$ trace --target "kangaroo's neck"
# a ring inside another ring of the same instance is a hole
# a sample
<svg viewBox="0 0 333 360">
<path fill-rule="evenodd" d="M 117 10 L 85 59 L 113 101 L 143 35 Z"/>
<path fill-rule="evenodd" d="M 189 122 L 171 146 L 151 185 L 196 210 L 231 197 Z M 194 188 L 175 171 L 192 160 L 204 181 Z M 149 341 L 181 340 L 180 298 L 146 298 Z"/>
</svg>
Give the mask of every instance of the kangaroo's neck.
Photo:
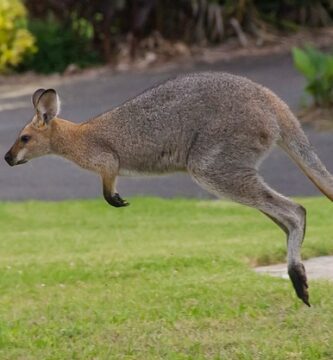
<svg viewBox="0 0 333 360">
<path fill-rule="evenodd" d="M 55 154 L 76 162 L 82 152 L 82 148 L 85 142 L 84 139 L 84 132 L 81 125 L 65 120 L 57 118 L 51 122 L 52 129 L 51 142 L 51 151 Z"/>
<path fill-rule="evenodd" d="M 93 123 L 88 122 L 81 124 L 76 124 L 59 118 L 52 120 L 51 137 L 51 153 L 65 158 L 75 163 L 84 169 L 99 173 L 103 176 L 112 172 L 114 177 L 118 170 L 118 159 L 116 155 L 114 155 L 111 149 L 105 146 L 105 140 L 103 143 L 103 138 L 99 136 Z"/>
</svg>

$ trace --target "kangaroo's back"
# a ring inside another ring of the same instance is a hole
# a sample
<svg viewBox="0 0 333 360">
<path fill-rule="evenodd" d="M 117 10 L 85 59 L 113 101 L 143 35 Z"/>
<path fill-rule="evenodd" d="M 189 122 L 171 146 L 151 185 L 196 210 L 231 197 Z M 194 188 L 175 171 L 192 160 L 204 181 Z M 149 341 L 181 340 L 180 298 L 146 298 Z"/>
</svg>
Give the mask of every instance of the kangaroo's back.
<svg viewBox="0 0 333 360">
<path fill-rule="evenodd" d="M 186 169 L 186 161 L 191 148 L 197 140 L 213 144 L 230 142 L 242 144 L 248 150 L 258 147 L 258 151 L 266 150 L 276 140 L 277 134 L 277 123 L 273 108 L 270 103 L 263 87 L 245 78 L 225 73 L 206 72 L 179 76 L 146 91 L 109 112 L 102 115 L 91 122 L 98 131 L 98 137 L 103 136 L 111 142 L 116 152 L 122 154 L 123 164 L 134 171 L 144 171 L 145 167 L 153 171 L 164 171 L 164 163 L 171 166 L 165 166 L 165 171 Z M 260 131 L 259 141 L 257 135 Z"/>
</svg>

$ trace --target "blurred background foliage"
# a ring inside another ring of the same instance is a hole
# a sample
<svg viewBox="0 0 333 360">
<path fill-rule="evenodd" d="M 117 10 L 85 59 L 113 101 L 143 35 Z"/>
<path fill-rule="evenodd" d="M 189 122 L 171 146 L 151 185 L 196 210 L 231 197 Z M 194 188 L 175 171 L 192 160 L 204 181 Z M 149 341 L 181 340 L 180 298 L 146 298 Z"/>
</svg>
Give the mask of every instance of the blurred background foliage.
<svg viewBox="0 0 333 360">
<path fill-rule="evenodd" d="M 313 100 L 313 105 L 316 107 L 322 107 L 327 108 L 333 106 L 333 55 L 328 53 L 324 53 L 310 46 L 306 46 L 304 49 L 296 48 L 293 49 L 293 58 L 295 66 L 300 73 L 306 78 L 306 84 L 305 91 L 310 95 Z"/>
<path fill-rule="evenodd" d="M 82 67 L 98 63 L 115 63 L 119 54 L 127 53 L 130 58 L 138 57 L 143 48 L 154 49 L 164 43 L 181 42 L 187 45 L 204 45 L 217 44 L 236 36 L 242 45 L 246 46 L 247 36 L 253 37 L 259 45 L 264 44 L 271 33 L 296 31 L 300 27 L 319 27 L 331 25 L 333 15 L 333 0 L 177 0 L 46 0 L 0 0 L 0 32 L 1 40 L 0 58 L 0 71 L 12 68 L 23 70 L 33 70 L 46 73 L 64 71 L 68 65 L 73 64 Z M 6 28 L 2 29 L 4 23 L 9 24 Z"/>
<path fill-rule="evenodd" d="M 29 29 L 36 41 L 37 52 L 33 53 L 27 54 L 23 62 L 18 68 L 20 71 L 31 70 L 42 73 L 62 72 L 71 64 L 75 64 L 80 67 L 85 67 L 99 62 L 100 60 L 98 53 L 93 47 L 91 43 L 93 30 L 91 24 L 84 19 L 79 19 L 73 16 L 69 23 L 63 24 L 59 21 L 50 13 L 43 19 L 31 19 L 29 22 Z"/>
<path fill-rule="evenodd" d="M 16 67 L 23 59 L 25 54 L 31 54 L 35 52 L 36 48 L 34 45 L 34 38 L 31 33 L 27 29 L 27 16 L 25 8 L 20 0 L 1 0 L 0 3 L 0 72 L 4 72 L 10 67 Z"/>
</svg>

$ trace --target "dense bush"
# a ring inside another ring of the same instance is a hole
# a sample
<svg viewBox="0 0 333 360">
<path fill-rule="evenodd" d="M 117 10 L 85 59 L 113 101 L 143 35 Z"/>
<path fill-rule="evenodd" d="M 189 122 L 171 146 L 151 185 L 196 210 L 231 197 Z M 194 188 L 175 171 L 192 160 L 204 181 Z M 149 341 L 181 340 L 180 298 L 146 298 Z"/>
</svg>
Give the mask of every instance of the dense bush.
<svg viewBox="0 0 333 360">
<path fill-rule="evenodd" d="M 221 42 L 227 37 L 239 34 L 239 29 L 245 33 L 249 33 L 261 40 L 265 38 L 264 34 L 268 28 L 273 26 L 282 29 L 295 29 L 298 25 L 323 26 L 328 24 L 332 21 L 333 7 L 333 0 L 191 0 L 116 0 L 112 1 L 106 0 L 95 1 L 91 0 L 43 0 L 25 0 L 32 16 L 39 18 L 45 18 L 50 12 L 63 24 L 69 24 L 74 13 L 78 18 L 84 18 L 91 24 L 93 31 L 92 42 L 94 47 L 106 61 L 110 61 L 117 50 L 117 45 L 123 41 L 127 34 L 132 34 L 132 54 L 135 54 L 135 49 L 140 39 L 157 31 L 163 37 L 171 40 L 175 39 L 184 41 L 188 43 L 212 43 Z"/>
<path fill-rule="evenodd" d="M 307 93 L 311 95 L 316 106 L 328 107 L 333 105 L 333 55 L 324 53 L 312 47 L 306 47 L 305 49 L 293 48 L 293 57 L 295 66 L 304 77 L 306 78 L 307 82 L 305 89 Z"/>
<path fill-rule="evenodd" d="M 147 50 L 144 44 L 157 44 L 154 49 L 164 43 L 153 39 L 166 39 L 170 45 L 173 41 L 182 41 L 189 44 L 215 44 L 235 35 L 243 45 L 247 44 L 248 35 L 254 38 L 258 44 L 263 43 L 270 38 L 269 33 L 276 30 L 294 30 L 303 25 L 314 26 L 323 26 L 332 22 L 333 8 L 333 0 L 180 0 L 176 1 L 170 0 L 80 0 L 24 0 L 29 12 L 29 28 L 25 19 L 25 10 L 20 0 L 0 0 L 0 72 L 9 67 L 17 67 L 22 70 L 32 69 L 44 73 L 62 71 L 70 64 L 74 63 L 82 67 L 101 61 L 111 62 L 120 54 L 129 54 L 133 58 L 139 53 L 138 49 Z M 37 39 L 34 47 L 33 37 Z M 24 55 L 24 64 L 20 63 Z"/>
<path fill-rule="evenodd" d="M 30 32 L 27 30 L 26 11 L 24 6 L 20 0 L 1 0 L 0 3 L 0 72 L 3 72 L 18 65 L 22 60 L 25 54 L 35 52 L 34 39 Z"/>
<path fill-rule="evenodd" d="M 72 19 L 71 23 L 65 26 L 53 18 L 49 17 L 47 20 L 38 20 L 40 19 L 31 20 L 29 24 L 29 29 L 36 39 L 36 44 L 38 52 L 31 56 L 27 56 L 20 70 L 30 69 L 42 73 L 63 72 L 69 64 L 75 64 L 82 67 L 96 63 L 99 61 L 98 55 L 91 46 L 92 29 L 90 24 L 83 19 Z"/>
</svg>

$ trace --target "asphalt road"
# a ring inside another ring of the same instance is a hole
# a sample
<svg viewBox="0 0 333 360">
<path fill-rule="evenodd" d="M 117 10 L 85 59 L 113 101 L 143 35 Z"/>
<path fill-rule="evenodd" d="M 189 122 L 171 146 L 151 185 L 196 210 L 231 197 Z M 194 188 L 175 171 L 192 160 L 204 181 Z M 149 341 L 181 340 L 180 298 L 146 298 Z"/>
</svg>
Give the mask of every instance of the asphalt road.
<svg viewBox="0 0 333 360">
<path fill-rule="evenodd" d="M 36 159 L 25 165 L 11 168 L 4 162 L 3 157 L 22 127 L 32 117 L 32 108 L 30 104 L 30 96 L 35 88 L 55 85 L 62 99 L 62 117 L 80 122 L 109 109 L 123 102 L 127 99 L 160 82 L 179 73 L 186 72 L 209 70 L 225 71 L 245 76 L 266 86 L 274 91 L 294 109 L 298 107 L 304 84 L 302 79 L 293 68 L 291 58 L 285 55 L 241 59 L 230 62 L 220 62 L 212 64 L 199 63 L 194 65 L 182 66 L 166 71 L 152 71 L 140 73 L 103 74 L 77 80 L 67 80 L 62 83 L 37 84 L 1 86 L 0 92 L 0 200 L 45 199 L 49 200 L 73 198 L 89 198 L 101 196 L 101 186 L 98 176 L 83 170 L 72 164 L 56 157 L 47 157 Z M 139 194 L 147 194 L 168 197 L 193 197 L 204 198 L 212 196 L 192 182 L 186 174 L 173 174 L 166 176 L 120 178 L 118 187 L 123 197 Z M 317 189 L 279 149 L 274 149 L 261 168 L 261 173 L 269 184 L 277 190 L 287 195 L 319 195 Z M 305 129 L 319 155 L 329 169 L 333 172 L 333 133 L 318 133 L 310 129 Z"/>
</svg>

